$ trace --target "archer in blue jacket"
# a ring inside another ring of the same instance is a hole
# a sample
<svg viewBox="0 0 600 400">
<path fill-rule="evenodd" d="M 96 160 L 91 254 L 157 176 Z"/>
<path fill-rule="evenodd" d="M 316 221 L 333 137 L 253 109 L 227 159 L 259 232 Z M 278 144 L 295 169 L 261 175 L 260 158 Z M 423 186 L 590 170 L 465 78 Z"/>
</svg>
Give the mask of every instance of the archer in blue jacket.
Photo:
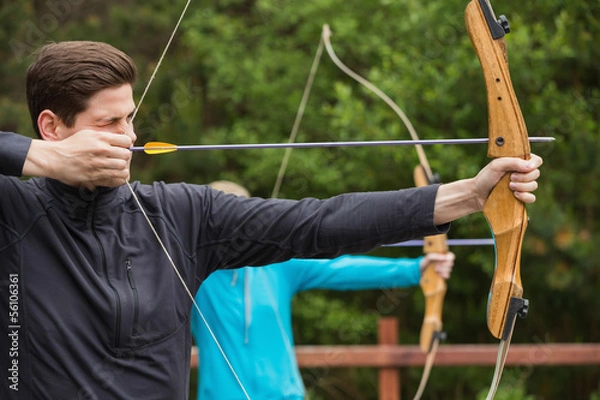
<svg viewBox="0 0 600 400">
<path fill-rule="evenodd" d="M 305 390 L 296 359 L 292 330 L 291 303 L 295 293 L 313 289 L 359 290 L 415 286 L 419 284 L 422 269 L 431 261 L 437 261 L 436 271 L 445 278 L 449 277 L 453 265 L 454 254 L 433 254 L 413 259 L 400 259 L 364 256 L 344 256 L 333 259 L 294 259 L 260 268 L 249 267 L 236 270 L 219 270 L 212 273 L 202 284 L 196 296 L 196 300 L 241 384 L 237 380 L 197 311 L 192 311 L 192 331 L 199 350 L 199 375 L 198 400 L 228 400 L 245 398 L 244 389 L 251 399 L 305 399 Z M 221 181 L 211 184 L 214 188 L 240 195 L 247 195 L 241 187 L 235 188 L 234 184 Z"/>
</svg>

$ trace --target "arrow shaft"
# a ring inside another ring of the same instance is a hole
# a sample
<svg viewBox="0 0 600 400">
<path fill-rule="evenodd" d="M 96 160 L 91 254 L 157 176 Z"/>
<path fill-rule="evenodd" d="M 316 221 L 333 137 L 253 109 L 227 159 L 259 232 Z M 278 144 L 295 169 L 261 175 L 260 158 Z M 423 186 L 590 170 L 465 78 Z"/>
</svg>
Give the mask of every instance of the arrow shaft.
<svg viewBox="0 0 600 400">
<path fill-rule="evenodd" d="M 204 145 L 177 145 L 161 147 L 152 147 L 152 150 L 176 150 L 180 151 L 203 150 L 236 150 L 251 149 L 284 148 L 315 148 L 338 147 L 358 147 L 416 145 L 455 144 L 486 144 L 490 140 L 487 138 L 472 138 L 468 139 L 440 139 L 418 140 L 393 140 L 371 141 L 346 141 L 324 142 L 294 143 L 268 143 L 246 144 L 226 144 Z M 530 137 L 530 142 L 539 143 L 546 143 L 553 142 L 555 139 L 551 137 Z M 145 151 L 144 146 L 131 146 L 130 151 Z"/>
<path fill-rule="evenodd" d="M 493 238 L 486 239 L 448 239 L 446 243 L 450 246 L 478 246 L 495 245 L 495 242 Z M 410 240 L 406 241 L 388 245 L 384 245 L 381 247 L 414 247 L 423 246 L 425 240 Z"/>
</svg>

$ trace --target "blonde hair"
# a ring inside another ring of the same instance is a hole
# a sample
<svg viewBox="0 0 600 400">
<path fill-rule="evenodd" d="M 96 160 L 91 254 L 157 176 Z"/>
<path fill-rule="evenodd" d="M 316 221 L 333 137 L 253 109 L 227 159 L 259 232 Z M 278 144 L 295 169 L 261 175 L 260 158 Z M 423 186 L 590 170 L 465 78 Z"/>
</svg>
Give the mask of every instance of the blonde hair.
<svg viewBox="0 0 600 400">
<path fill-rule="evenodd" d="M 227 194 L 233 194 L 238 196 L 247 197 L 251 197 L 248 190 L 242 186 L 236 183 L 230 181 L 222 180 L 218 180 L 220 181 L 215 181 L 209 184 L 212 188 L 223 192 Z"/>
</svg>

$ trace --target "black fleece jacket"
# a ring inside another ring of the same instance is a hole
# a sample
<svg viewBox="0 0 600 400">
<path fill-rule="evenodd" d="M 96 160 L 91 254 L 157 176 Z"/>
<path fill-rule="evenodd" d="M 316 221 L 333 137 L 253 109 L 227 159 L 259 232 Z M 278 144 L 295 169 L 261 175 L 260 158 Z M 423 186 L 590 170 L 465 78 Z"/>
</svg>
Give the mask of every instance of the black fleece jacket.
<svg viewBox="0 0 600 400">
<path fill-rule="evenodd" d="M 45 178 L 22 180 L 9 175 L 20 175 L 31 140 L 13 133 L 0 133 L 0 399 L 187 399 L 191 340 L 189 320 L 193 304 L 127 187 L 99 188 L 92 192 Z M 446 231 L 448 226 L 436 227 L 433 223 L 433 209 L 437 186 L 389 192 L 346 194 L 326 200 L 306 199 L 300 201 L 248 199 L 222 193 L 202 185 L 157 183 L 145 185 L 135 182 L 132 186 L 188 287 L 195 293 L 202 281 L 215 269 L 263 265 L 292 258 L 332 257 L 351 252 L 363 252 L 383 244 L 417 238 Z"/>
</svg>

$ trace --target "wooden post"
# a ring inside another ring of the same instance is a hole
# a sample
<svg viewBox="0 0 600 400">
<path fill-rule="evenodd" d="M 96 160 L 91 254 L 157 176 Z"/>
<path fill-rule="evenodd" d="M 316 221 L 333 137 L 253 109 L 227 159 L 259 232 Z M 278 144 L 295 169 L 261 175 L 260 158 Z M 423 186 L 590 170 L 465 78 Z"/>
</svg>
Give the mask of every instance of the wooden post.
<svg viewBox="0 0 600 400">
<path fill-rule="evenodd" d="M 400 400 L 400 384 L 399 371 L 395 368 L 381 368 L 379 371 L 379 385 L 378 389 L 379 393 L 379 400 Z M 398 320 L 394 317 L 386 317 L 380 319 L 378 322 L 378 344 L 381 346 L 388 346 L 392 347 L 397 346 L 399 338 L 398 329 Z"/>
</svg>

